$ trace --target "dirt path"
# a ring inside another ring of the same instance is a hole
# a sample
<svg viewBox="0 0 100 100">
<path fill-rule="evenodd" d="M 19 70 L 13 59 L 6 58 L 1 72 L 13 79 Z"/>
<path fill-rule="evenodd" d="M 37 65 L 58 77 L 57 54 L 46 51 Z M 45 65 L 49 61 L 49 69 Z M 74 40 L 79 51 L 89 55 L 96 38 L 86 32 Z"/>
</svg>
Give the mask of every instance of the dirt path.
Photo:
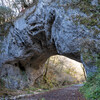
<svg viewBox="0 0 100 100">
<path fill-rule="evenodd" d="M 30 96 L 23 98 L 17 99 L 20 100 L 85 100 L 85 99 L 82 95 L 82 93 L 81 95 L 79 91 L 78 91 L 81 85 L 75 85 L 73 86 L 72 86 L 60 89 L 52 90 L 48 92 L 35 95 L 31 96 Z"/>
</svg>

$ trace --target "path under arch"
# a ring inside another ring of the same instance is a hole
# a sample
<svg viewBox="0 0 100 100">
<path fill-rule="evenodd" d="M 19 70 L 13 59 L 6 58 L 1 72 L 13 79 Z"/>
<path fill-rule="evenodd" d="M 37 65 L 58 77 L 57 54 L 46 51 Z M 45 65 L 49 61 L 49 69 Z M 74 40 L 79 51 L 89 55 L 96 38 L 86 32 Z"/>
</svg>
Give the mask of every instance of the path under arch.
<svg viewBox="0 0 100 100">
<path fill-rule="evenodd" d="M 47 92 L 34 95 L 21 98 L 19 99 L 18 97 L 18 100 L 86 100 L 83 96 L 79 91 L 79 88 L 83 85 L 74 85 L 72 86 L 71 86 L 59 89 L 53 90 Z"/>
</svg>

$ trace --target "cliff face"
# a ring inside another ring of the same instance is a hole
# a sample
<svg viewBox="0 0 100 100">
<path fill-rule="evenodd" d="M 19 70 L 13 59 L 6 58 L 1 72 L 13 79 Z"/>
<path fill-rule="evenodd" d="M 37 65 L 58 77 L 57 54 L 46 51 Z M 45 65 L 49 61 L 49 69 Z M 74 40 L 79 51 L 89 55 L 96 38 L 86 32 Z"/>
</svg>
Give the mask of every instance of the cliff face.
<svg viewBox="0 0 100 100">
<path fill-rule="evenodd" d="M 5 86 L 9 88 L 18 88 L 16 89 L 22 88 L 33 85 L 35 80 L 42 74 L 42 71 L 43 65 L 47 59 L 48 58 L 53 55 L 58 54 L 63 55 L 76 60 L 81 61 L 83 62 L 86 67 L 87 71 L 91 71 L 95 69 L 96 68 L 94 62 L 96 62 L 96 59 L 90 60 L 91 58 L 89 57 L 97 58 L 100 50 L 100 42 L 99 44 L 100 36 L 100 30 L 99 11 L 100 7 L 99 6 L 98 0 L 90 2 L 86 0 L 86 1 L 77 0 L 71 1 L 73 0 L 40 0 L 37 5 L 35 5 L 32 7 L 26 10 L 25 13 L 20 15 L 20 17 L 16 18 L 16 20 L 11 23 L 9 28 L 7 24 L 3 29 L 8 31 L 6 31 L 6 35 L 1 37 L 2 38 L 0 45 L 1 45 L 0 62 L 0 78 L 2 78 L 5 82 Z M 91 64 L 91 70 L 90 68 L 89 70 L 87 66 Z"/>
</svg>

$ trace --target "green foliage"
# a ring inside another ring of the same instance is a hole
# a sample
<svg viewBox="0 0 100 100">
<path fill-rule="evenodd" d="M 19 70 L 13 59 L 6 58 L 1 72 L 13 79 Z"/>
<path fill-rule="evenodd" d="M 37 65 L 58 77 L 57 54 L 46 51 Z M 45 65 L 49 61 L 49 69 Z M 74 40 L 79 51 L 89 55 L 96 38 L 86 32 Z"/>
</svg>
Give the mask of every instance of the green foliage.
<svg viewBox="0 0 100 100">
<path fill-rule="evenodd" d="M 35 84 L 38 85 L 36 86 L 44 90 L 49 90 L 50 89 L 58 86 L 58 83 L 55 76 L 53 75 L 55 74 L 49 73 L 45 76 L 42 76 L 40 80 L 37 80 Z"/>
<path fill-rule="evenodd" d="M 13 14 L 13 12 L 9 7 L 1 6 L 0 7 L 0 24 L 2 24 L 7 21 L 8 21 L 12 18 Z"/>
<path fill-rule="evenodd" d="M 100 100 L 100 69 L 99 71 L 93 74 L 90 74 L 88 78 L 87 77 L 87 82 L 85 84 L 80 90 L 83 94 L 84 92 L 84 96 L 85 96 L 87 100 Z"/>
<path fill-rule="evenodd" d="M 99 8 L 100 10 L 99 6 L 97 6 L 91 5 L 91 0 L 81 0 L 79 4 L 77 5 L 80 9 L 82 11 L 88 15 L 89 14 L 92 12 L 95 13 L 99 12 Z"/>
<path fill-rule="evenodd" d="M 77 4 L 71 7 L 74 9 L 75 8 L 79 8 L 81 12 L 85 13 L 87 16 L 85 17 L 79 15 L 74 17 L 72 15 L 72 19 L 73 18 L 76 25 L 78 25 L 78 23 L 82 24 L 86 26 L 86 28 L 90 29 L 88 30 L 92 29 L 94 33 L 94 37 L 95 36 L 100 33 L 100 29 L 99 31 L 100 26 L 99 22 L 100 18 L 99 15 L 100 17 L 100 5 L 97 6 L 91 5 L 91 0 L 79 0 L 81 1 Z M 98 28 L 98 29 L 94 27 L 97 26 Z"/>
<path fill-rule="evenodd" d="M 3 14 L 9 13 L 13 12 L 12 11 L 9 7 L 1 6 L 0 7 L 0 12 L 1 14 L 5 13 Z"/>
<path fill-rule="evenodd" d="M 24 91 L 25 91 L 29 94 L 34 94 L 35 90 L 37 92 L 38 91 L 39 93 L 38 88 L 32 86 L 28 88 L 25 88 Z"/>
<path fill-rule="evenodd" d="M 96 64 L 95 64 L 100 70 L 100 52 L 96 57 Z"/>
<path fill-rule="evenodd" d="M 43 98 L 40 100 L 45 100 L 45 98 Z"/>
<path fill-rule="evenodd" d="M 84 44 L 84 48 L 81 49 L 81 52 L 83 59 L 86 64 L 90 64 L 90 63 L 94 66 L 98 67 L 100 70 L 100 53 L 96 53 L 99 52 L 95 50 L 95 43 L 93 42 L 88 43 L 90 42 L 88 41 Z M 92 51 L 90 48 L 90 44 L 91 45 Z"/>
<path fill-rule="evenodd" d="M 96 34 L 100 33 L 100 30 L 98 30 L 93 26 L 97 26 L 99 28 L 100 27 L 99 24 L 98 20 L 99 20 L 100 13 L 92 13 L 94 14 L 88 17 L 84 17 L 79 15 L 77 16 L 74 17 L 76 18 L 72 17 L 74 18 L 72 19 L 76 19 L 74 21 L 77 26 L 78 21 L 79 22 L 81 22 L 79 23 L 84 25 L 89 29 L 93 29 L 94 30 L 94 34 Z"/>
<path fill-rule="evenodd" d="M 0 81 L 0 86 L 4 87 L 2 86 L 4 86 L 4 82 L 1 78 Z"/>
</svg>

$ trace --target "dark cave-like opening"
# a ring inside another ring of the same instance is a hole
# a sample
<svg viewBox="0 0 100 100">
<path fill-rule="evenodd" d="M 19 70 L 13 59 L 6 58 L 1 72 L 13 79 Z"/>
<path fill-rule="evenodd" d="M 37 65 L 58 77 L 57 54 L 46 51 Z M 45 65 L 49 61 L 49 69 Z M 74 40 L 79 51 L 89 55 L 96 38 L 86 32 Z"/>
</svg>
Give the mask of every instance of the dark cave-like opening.
<svg viewBox="0 0 100 100">
<path fill-rule="evenodd" d="M 20 61 L 19 60 L 18 65 L 21 71 L 26 71 L 25 67 L 22 65 Z"/>
</svg>

